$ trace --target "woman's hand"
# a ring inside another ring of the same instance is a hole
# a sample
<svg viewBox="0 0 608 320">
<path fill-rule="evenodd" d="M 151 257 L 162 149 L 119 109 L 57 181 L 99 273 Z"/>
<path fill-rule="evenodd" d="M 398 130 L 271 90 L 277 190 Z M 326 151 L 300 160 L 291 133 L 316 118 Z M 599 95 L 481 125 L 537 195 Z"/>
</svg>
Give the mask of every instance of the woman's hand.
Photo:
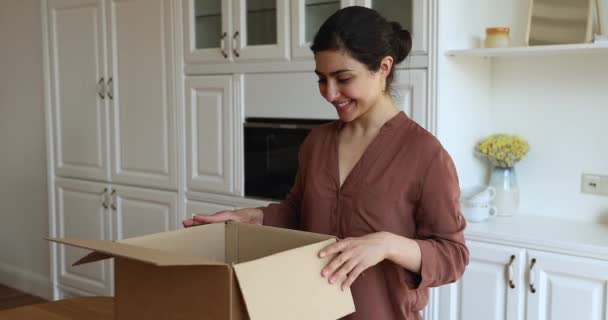
<svg viewBox="0 0 608 320">
<path fill-rule="evenodd" d="M 192 219 L 189 219 L 182 221 L 183 227 L 190 227 L 205 224 L 218 223 L 228 221 L 234 221 L 244 223 L 256 224 L 261 225 L 263 221 L 263 212 L 261 209 L 253 208 L 244 208 L 240 209 L 231 211 L 223 211 L 210 215 L 194 215 Z"/>
<path fill-rule="evenodd" d="M 377 232 L 365 236 L 353 238 L 346 238 L 323 248 L 318 254 L 322 258 L 337 253 L 339 254 L 322 270 L 322 277 L 328 277 L 328 282 L 333 283 L 346 277 L 341 286 L 342 291 L 352 285 L 352 284 L 363 271 L 377 264 L 387 258 L 389 253 L 389 240 L 390 234 L 386 232 Z"/>
</svg>

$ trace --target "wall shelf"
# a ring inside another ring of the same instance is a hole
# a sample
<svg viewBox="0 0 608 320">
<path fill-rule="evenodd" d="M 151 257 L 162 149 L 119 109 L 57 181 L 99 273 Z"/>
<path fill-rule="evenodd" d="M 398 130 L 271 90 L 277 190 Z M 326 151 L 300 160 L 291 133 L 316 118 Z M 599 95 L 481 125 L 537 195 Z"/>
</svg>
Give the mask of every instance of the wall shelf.
<svg viewBox="0 0 608 320">
<path fill-rule="evenodd" d="M 596 43 L 586 43 L 584 44 L 550 45 L 536 46 L 525 46 L 501 48 L 484 48 L 460 50 L 448 50 L 446 53 L 447 56 L 460 57 L 481 57 L 485 58 L 502 57 L 531 56 L 540 56 L 564 54 L 572 54 L 608 52 L 608 43 L 604 43 L 600 44 Z"/>
</svg>

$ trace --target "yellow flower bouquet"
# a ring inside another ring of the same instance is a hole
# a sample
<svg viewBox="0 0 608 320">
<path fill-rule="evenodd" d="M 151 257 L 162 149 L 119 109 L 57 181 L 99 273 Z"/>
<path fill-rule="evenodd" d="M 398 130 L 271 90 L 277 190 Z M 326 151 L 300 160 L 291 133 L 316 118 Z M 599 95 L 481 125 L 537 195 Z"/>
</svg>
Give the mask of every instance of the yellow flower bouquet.
<svg viewBox="0 0 608 320">
<path fill-rule="evenodd" d="M 490 136 L 478 143 L 475 149 L 477 155 L 483 158 L 487 158 L 493 166 L 503 168 L 512 168 L 516 162 L 522 160 L 529 150 L 529 146 L 527 142 L 515 135 L 495 134 Z"/>
</svg>

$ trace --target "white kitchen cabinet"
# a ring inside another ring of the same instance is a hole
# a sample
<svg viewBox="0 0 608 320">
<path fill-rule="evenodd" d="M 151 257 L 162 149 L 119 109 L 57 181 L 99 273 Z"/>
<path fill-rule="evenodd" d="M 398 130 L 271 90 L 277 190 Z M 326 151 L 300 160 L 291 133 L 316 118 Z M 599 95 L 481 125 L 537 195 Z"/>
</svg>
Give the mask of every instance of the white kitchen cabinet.
<svg viewBox="0 0 608 320">
<path fill-rule="evenodd" d="M 428 0 L 356 0 L 356 5 L 364 6 L 375 10 L 390 21 L 394 21 L 398 22 L 411 33 L 412 39 L 412 55 L 426 55 L 428 51 L 429 25 L 429 18 L 430 6 L 432 1 Z"/>
<path fill-rule="evenodd" d="M 107 180 L 110 175 L 110 169 L 108 153 L 108 109 L 105 91 L 106 79 L 106 67 L 104 1 L 100 0 L 71 0 L 57 1 L 48 1 L 48 33 L 50 68 L 50 98 L 53 109 L 52 118 L 55 146 L 55 172 L 59 175 L 101 180 Z"/>
<path fill-rule="evenodd" d="M 608 319 L 608 261 L 569 256 L 533 250 L 528 250 L 527 310 L 527 320 L 567 320 L 571 319 L 602 320 Z"/>
<path fill-rule="evenodd" d="M 287 60 L 289 56 L 289 1 L 281 0 L 183 0 L 184 48 L 185 60 L 189 63 L 209 63 L 243 61 L 276 60 Z"/>
<path fill-rule="evenodd" d="M 373 8 L 392 21 L 397 21 L 412 33 L 413 41 L 412 55 L 426 55 L 428 51 L 429 13 L 429 0 L 315 0 L 248 0 L 183 0 L 184 45 L 185 61 L 190 64 L 223 62 L 228 63 L 242 61 L 284 61 L 290 59 L 311 59 L 310 43 L 321 25 L 331 14 L 341 8 L 354 5 L 359 5 Z"/>
<path fill-rule="evenodd" d="M 524 273 L 526 261 L 525 250 L 519 248 L 468 241 L 467 245 L 470 251 L 470 259 L 469 264 L 462 278 L 456 283 L 449 286 L 452 305 L 449 320 L 458 320 L 491 319 L 498 320 L 524 320 L 523 308 L 525 292 L 524 281 Z"/>
<path fill-rule="evenodd" d="M 245 106 L 245 117 L 274 118 L 319 119 L 337 119 L 335 108 L 320 95 L 316 75 L 312 72 L 292 72 L 290 73 L 276 73 L 248 74 L 244 75 L 244 88 L 243 99 Z M 395 70 L 395 77 L 391 92 L 394 101 L 397 107 L 422 126 L 427 128 L 431 118 L 427 104 L 427 71 L 418 69 L 404 70 Z M 286 105 L 284 101 L 288 101 L 288 107 Z M 278 98 L 279 95 L 285 98 Z"/>
<path fill-rule="evenodd" d="M 173 189 L 177 188 L 177 160 L 175 126 L 174 58 L 173 54 L 172 1 L 158 0 L 48 0 L 49 88 L 55 152 L 55 173 L 60 176 L 116 182 L 153 187 Z"/>
<path fill-rule="evenodd" d="M 292 57 L 296 59 L 299 58 L 307 58 L 309 59 L 313 57 L 310 46 L 314 36 L 324 21 L 335 12 L 341 8 L 354 5 L 356 0 L 293 0 L 291 6 L 291 39 Z"/>
<path fill-rule="evenodd" d="M 185 80 L 186 148 L 187 175 L 186 180 L 188 190 L 226 194 L 241 194 L 242 184 L 237 173 L 237 166 L 236 155 L 242 153 L 242 148 L 238 138 L 238 132 L 242 132 L 242 117 L 240 111 L 240 89 L 243 77 L 237 76 L 201 76 L 199 77 L 189 77 Z"/>
<path fill-rule="evenodd" d="M 440 319 L 461 320 L 510 319 L 525 320 L 555 320 L 578 319 L 603 320 L 608 319 L 607 309 L 608 305 L 608 260 L 603 260 L 573 256 L 568 254 L 554 253 L 518 247 L 492 244 L 476 241 L 466 241 L 470 251 L 470 263 L 464 275 L 458 282 L 443 289 L 442 294 L 447 294 L 449 308 L 441 314 Z"/>
<path fill-rule="evenodd" d="M 57 237 L 87 239 L 117 240 L 177 229 L 177 193 L 139 188 L 112 185 L 101 183 L 59 178 L 56 182 L 56 218 L 54 222 Z M 86 255 L 89 251 L 58 244 L 55 259 L 58 284 L 69 288 L 76 293 L 81 292 L 98 295 L 111 295 L 113 288 L 113 273 L 111 259 L 72 267 L 74 262 Z"/>
<path fill-rule="evenodd" d="M 409 69 L 407 70 L 395 70 L 395 76 L 391 92 L 394 101 L 399 110 L 404 111 L 409 117 L 428 130 L 430 130 L 431 116 L 430 109 L 427 104 L 427 70 Z"/>
<path fill-rule="evenodd" d="M 112 238 L 111 220 L 108 196 L 109 185 L 102 183 L 88 182 L 76 180 L 56 179 L 56 215 L 55 224 L 57 237 L 68 238 L 95 239 L 108 240 Z M 72 266 L 73 263 L 87 254 L 87 250 L 61 245 L 55 245 L 57 247 L 55 259 L 55 268 L 58 284 L 65 285 L 98 295 L 110 295 L 112 291 L 112 265 L 110 259 L 78 266 Z"/>
<path fill-rule="evenodd" d="M 109 192 L 111 200 L 110 207 L 112 211 L 113 231 L 113 239 L 118 240 L 177 229 L 178 225 L 181 225 L 181 221 L 178 221 L 178 197 L 176 192 L 171 192 L 131 187 L 112 185 Z"/>
</svg>

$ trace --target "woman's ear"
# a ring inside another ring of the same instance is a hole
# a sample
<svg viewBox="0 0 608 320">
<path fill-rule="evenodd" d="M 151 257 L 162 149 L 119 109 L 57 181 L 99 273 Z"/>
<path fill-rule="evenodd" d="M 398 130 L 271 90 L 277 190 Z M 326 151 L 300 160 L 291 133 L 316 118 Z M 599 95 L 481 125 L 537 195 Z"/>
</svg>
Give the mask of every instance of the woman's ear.
<svg viewBox="0 0 608 320">
<path fill-rule="evenodd" d="M 391 56 L 387 56 L 383 58 L 380 65 L 380 71 L 383 77 L 387 77 L 391 70 L 393 65 L 394 60 L 393 59 Z"/>
</svg>

